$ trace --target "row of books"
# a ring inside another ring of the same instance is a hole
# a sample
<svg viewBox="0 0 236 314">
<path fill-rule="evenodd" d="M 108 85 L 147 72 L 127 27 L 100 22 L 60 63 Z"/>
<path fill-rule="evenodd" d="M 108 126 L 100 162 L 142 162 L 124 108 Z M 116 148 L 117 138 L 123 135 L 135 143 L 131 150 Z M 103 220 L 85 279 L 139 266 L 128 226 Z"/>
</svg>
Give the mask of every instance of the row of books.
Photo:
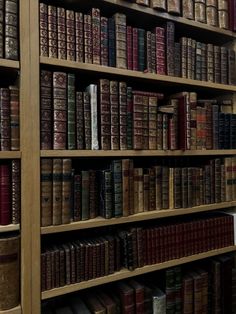
<svg viewBox="0 0 236 314">
<path fill-rule="evenodd" d="M 16 151 L 20 149 L 20 142 L 19 119 L 19 88 L 15 86 L 10 86 L 7 88 L 0 88 L 0 151 Z"/>
<path fill-rule="evenodd" d="M 170 268 L 162 272 L 156 272 L 149 275 L 127 280 L 104 286 L 101 288 L 93 288 L 88 291 L 78 293 L 75 295 L 54 300 L 43 304 L 42 313 L 45 314 L 99 314 L 135 314 L 185 314 L 200 313 L 204 314 L 211 313 L 235 313 L 235 301 L 233 298 L 236 292 L 236 271 L 232 256 L 228 255 L 221 255 L 213 259 L 209 259 L 203 263 L 190 264 L 179 267 Z"/>
<path fill-rule="evenodd" d="M 90 84 L 84 91 L 77 91 L 77 78 L 74 73 L 56 72 L 41 70 L 41 149 L 81 149 L 124 150 L 128 149 L 161 150 L 174 150 L 179 149 L 183 150 L 222 149 L 236 149 L 236 114 L 230 113 L 224 113 L 225 108 L 232 112 L 232 100 L 221 101 L 204 99 L 198 99 L 196 92 L 183 92 L 168 96 L 163 100 L 165 94 L 136 90 L 128 86 L 126 82 L 115 81 L 101 78 L 96 84 Z"/>
<path fill-rule="evenodd" d="M 19 12 L 19 0 L 1 0 L 0 3 L 0 58 L 2 58 L 14 60 L 18 60 L 19 56 L 19 16 L 18 18 Z"/>
<path fill-rule="evenodd" d="M 100 17 L 100 9 L 93 7 L 88 15 L 41 3 L 40 6 L 40 47 L 41 55 L 49 57 L 102 65 L 138 71 L 154 73 L 225 84 L 235 84 L 235 54 L 234 50 L 224 47 L 216 46 L 210 43 L 201 43 L 191 38 L 181 37 L 179 42 L 175 42 L 175 24 L 170 21 L 166 22 L 164 26 L 158 26 L 152 31 L 130 26 L 127 26 L 126 15 L 121 13 L 116 13 L 110 18 Z"/>
<path fill-rule="evenodd" d="M 193 218 L 185 217 L 175 221 L 149 225 L 145 227 L 129 227 L 110 233 L 107 231 L 97 231 L 97 235 L 92 237 L 87 235 L 79 239 L 73 238 L 73 241 L 69 241 L 64 243 L 46 243 L 42 245 L 41 262 L 41 277 L 42 291 L 75 283 L 89 280 L 109 275 L 118 271 L 123 268 L 131 270 L 145 266 L 164 262 L 166 261 L 225 247 L 234 245 L 234 224 L 232 215 L 215 213 Z"/>
<path fill-rule="evenodd" d="M 221 0 L 206 0 L 202 1 L 194 0 L 177 0 L 173 1 L 169 0 L 136 0 L 135 2 L 142 5 L 146 6 L 150 6 L 155 9 L 163 12 L 167 12 L 174 15 L 180 15 L 188 19 L 225 29 L 229 29 L 236 32 L 235 18 L 234 13 L 236 4 L 235 0 L 227 0 L 229 1 Z"/>
<path fill-rule="evenodd" d="M 17 224 L 20 222 L 20 201 L 21 203 L 20 196 L 20 161 L 12 159 L 10 162 L 6 161 L 2 161 L 0 164 L 0 225 Z"/>
<path fill-rule="evenodd" d="M 74 221 L 92 219 L 99 216 L 108 219 L 114 217 L 126 216 L 147 211 L 170 209 L 185 208 L 207 204 L 236 200 L 236 157 L 229 157 L 202 161 L 198 160 L 198 164 L 183 159 L 155 162 L 146 161 L 146 167 L 141 166 L 133 159 L 124 159 L 109 161 L 99 165 L 99 161 L 93 168 L 80 164 L 79 170 L 77 164 L 68 158 L 41 158 L 41 226 L 65 224 Z"/>
</svg>

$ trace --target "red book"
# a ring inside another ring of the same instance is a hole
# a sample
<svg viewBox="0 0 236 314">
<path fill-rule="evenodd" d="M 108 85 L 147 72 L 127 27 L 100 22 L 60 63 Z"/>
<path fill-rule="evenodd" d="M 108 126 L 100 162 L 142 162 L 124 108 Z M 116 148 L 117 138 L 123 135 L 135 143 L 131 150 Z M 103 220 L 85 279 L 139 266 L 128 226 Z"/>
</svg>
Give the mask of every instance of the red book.
<svg viewBox="0 0 236 314">
<path fill-rule="evenodd" d="M 1 142 L 1 149 L 2 151 L 6 151 L 10 150 L 11 146 L 11 142 L 10 138 L 11 134 L 10 123 L 10 100 L 9 89 L 7 88 L 1 88 L 0 91 L 0 125 L 1 139 L 0 144 Z"/>
<path fill-rule="evenodd" d="M 166 73 L 166 66 L 165 45 L 165 29 L 161 27 L 157 27 L 155 28 L 156 42 L 156 70 L 157 74 L 160 74 L 165 75 Z"/>
<path fill-rule="evenodd" d="M 3 225 L 7 225 L 11 223 L 11 202 L 10 183 L 10 170 L 8 165 L 0 165 L 0 224 Z"/>
<path fill-rule="evenodd" d="M 134 71 L 138 71 L 138 30 L 137 28 L 133 28 L 133 38 L 132 42 L 133 46 L 132 44 L 133 48 L 132 46 L 133 54 L 132 54 L 133 56 L 133 69 Z"/>
</svg>

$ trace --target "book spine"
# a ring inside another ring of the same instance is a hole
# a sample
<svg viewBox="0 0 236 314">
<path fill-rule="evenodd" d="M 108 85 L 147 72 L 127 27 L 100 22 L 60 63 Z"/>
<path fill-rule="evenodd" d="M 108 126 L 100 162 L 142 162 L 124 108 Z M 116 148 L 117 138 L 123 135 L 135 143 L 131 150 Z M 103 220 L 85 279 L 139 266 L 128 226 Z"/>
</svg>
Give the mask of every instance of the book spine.
<svg viewBox="0 0 236 314">
<path fill-rule="evenodd" d="M 129 70 L 133 70 L 133 28 L 131 26 L 127 26 L 127 69 Z"/>
<path fill-rule="evenodd" d="M 83 30 L 84 25 L 83 18 L 83 14 L 79 12 L 75 12 L 75 60 L 78 62 L 84 62 L 84 28 Z"/>
<path fill-rule="evenodd" d="M 71 206 L 72 192 L 71 175 L 72 171 L 71 160 L 67 158 L 62 160 L 62 224 L 66 224 L 70 222 L 71 218 Z"/>
<path fill-rule="evenodd" d="M 66 93 L 67 81 L 67 74 L 62 72 L 53 72 L 53 149 L 66 149 L 67 143 L 66 139 L 67 121 L 67 97 Z"/>
<path fill-rule="evenodd" d="M 91 219 L 95 218 L 98 214 L 98 204 L 97 200 L 98 196 L 97 190 L 97 178 L 96 171 L 94 170 L 89 170 L 89 215 L 90 219 Z M 106 197 L 106 202 L 108 202 L 109 198 L 110 197 Z M 109 194 L 111 190 L 110 188 L 109 188 L 107 193 Z M 105 182 L 107 180 L 105 175 Z"/>
<path fill-rule="evenodd" d="M 113 184 L 113 193 L 114 200 L 113 198 L 114 209 L 114 213 L 115 217 L 119 217 L 123 215 L 123 199 L 122 192 L 123 194 L 122 185 L 122 164 L 120 160 L 115 160 L 112 162 L 112 166 Z"/>
<path fill-rule="evenodd" d="M 143 119 L 143 99 L 142 95 L 136 94 L 134 90 L 133 93 L 133 148 L 136 149 L 142 149 L 143 147 L 142 121 Z"/>
<path fill-rule="evenodd" d="M 18 60 L 19 49 L 18 40 L 18 1 L 16 0 L 6 0 L 5 3 L 5 58 L 7 59 Z"/>
<path fill-rule="evenodd" d="M 187 78 L 191 79 L 192 75 L 192 44 L 193 40 L 191 38 L 187 38 Z"/>
<path fill-rule="evenodd" d="M 91 111 L 90 96 L 89 92 L 84 92 L 83 95 L 83 104 L 84 122 L 84 133 L 85 149 L 87 150 L 91 150 Z"/>
<path fill-rule="evenodd" d="M 146 68 L 147 72 L 152 73 L 152 35 L 151 31 L 147 31 L 146 34 Z M 127 37 L 127 41 L 128 43 L 128 39 Z"/>
<path fill-rule="evenodd" d="M 221 47 L 221 83 L 223 84 L 227 84 L 228 82 L 228 76 L 227 72 L 228 66 L 227 64 L 228 60 L 228 49 L 225 47 Z"/>
<path fill-rule="evenodd" d="M 144 174 L 143 177 L 143 182 L 144 198 L 143 196 L 144 200 L 144 211 L 148 211 L 149 209 L 149 193 L 150 185 L 149 187 L 150 179 L 149 174 Z"/>
<path fill-rule="evenodd" d="M 157 148 L 157 112 L 158 98 L 155 96 L 149 96 L 148 118 L 149 142 L 149 146 L 148 148 L 152 150 L 156 150 Z"/>
<path fill-rule="evenodd" d="M 44 3 L 40 3 L 39 6 L 39 10 L 40 18 L 39 16 L 40 22 L 40 56 L 48 57 L 48 6 L 45 4 Z M 1 47 L 0 52 L 0 56 L 2 59 L 3 55 L 3 39 L 2 35 L 4 34 L 0 34 L 0 47 Z M 3 5 L 2 7 L 0 4 L 0 10 L 3 11 Z M 3 24 L 3 20 L 0 20 L 0 24 L 3 25 Z M 1 16 L 3 17 L 3 12 L 2 12 Z M 3 26 L 2 25 L 2 30 L 3 28 Z"/>
<path fill-rule="evenodd" d="M 123 216 L 128 216 L 129 214 L 129 201 L 130 197 L 129 192 L 129 159 L 122 159 L 122 193 L 123 201 L 122 199 L 123 207 Z"/>
<path fill-rule="evenodd" d="M 91 15 L 89 15 L 85 14 L 84 17 L 84 59 L 85 63 L 92 63 L 92 20 Z"/>
<path fill-rule="evenodd" d="M 116 150 L 120 148 L 120 144 L 119 125 L 119 86 L 117 81 L 110 81 L 110 102 L 111 122 L 111 148 L 112 150 Z"/>
<path fill-rule="evenodd" d="M 166 0 L 151 0 L 151 6 L 152 8 L 164 11 L 168 10 L 167 9 Z"/>
<path fill-rule="evenodd" d="M 92 20 L 92 50 L 93 64 L 100 64 L 101 50 L 101 28 L 100 13 L 100 9 L 96 8 L 92 8 L 91 14 Z"/>
<path fill-rule="evenodd" d="M 12 214 L 12 223 L 14 224 L 18 224 L 20 221 L 21 201 L 20 194 L 21 188 L 20 169 L 20 161 L 18 160 L 12 160 L 11 163 L 12 172 L 11 183 L 11 188 L 12 194 L 11 194 Z"/>
<path fill-rule="evenodd" d="M 173 22 L 167 22 L 166 27 L 166 57 L 168 61 L 167 64 L 167 75 L 168 75 L 174 76 L 175 72 L 174 74 L 175 64 L 174 66 L 175 58 L 174 52 L 175 48 L 175 26 Z"/>
<path fill-rule="evenodd" d="M 73 210 L 74 214 L 73 219 L 74 221 L 78 221 L 81 220 L 82 207 L 82 194 L 81 196 L 82 190 L 82 186 L 81 175 L 79 174 L 75 174 L 74 177 L 74 183 L 73 185 L 74 189 L 74 193 L 73 200 L 74 198 Z"/>
<path fill-rule="evenodd" d="M 167 191 L 165 190 L 163 196 L 163 186 L 165 189 L 165 185 L 166 181 L 163 181 L 163 170 L 162 166 L 156 166 L 155 169 L 155 198 L 156 196 L 155 209 L 158 210 L 159 210 L 163 208 L 163 203 L 165 202 L 165 198 Z M 165 180 L 167 180 L 167 178 L 165 175 Z M 164 196 L 164 200 L 163 198 Z M 168 179 L 169 181 L 169 178 Z"/>
<path fill-rule="evenodd" d="M 144 211 L 144 196 L 143 179 L 143 169 L 141 168 L 134 168 L 134 213 L 139 213 Z"/>
<path fill-rule="evenodd" d="M 156 37 L 155 33 L 151 33 L 151 65 L 152 73 L 156 73 Z"/>
<path fill-rule="evenodd" d="M 194 1 L 192 0 L 183 0 L 182 5 L 182 16 L 185 18 L 192 20 L 194 20 Z"/>
<path fill-rule="evenodd" d="M 16 151 L 20 149 L 20 140 L 19 111 L 19 88 L 15 86 L 9 86 L 10 98 L 10 148 L 12 151 Z"/>
<path fill-rule="evenodd" d="M 8 164 L 1 164 L 0 167 L 0 196 L 1 204 L 0 221 L 1 225 L 6 225 L 10 224 L 12 220 L 11 215 L 11 200 L 10 181 L 10 168 Z"/>
<path fill-rule="evenodd" d="M 9 89 L 7 88 L 0 88 L 0 105 L 1 103 L 0 112 L 0 127 L 1 137 L 0 141 L 1 145 L 1 151 L 9 151 L 11 148 L 11 135 L 10 116 L 10 96 Z"/>
<path fill-rule="evenodd" d="M 48 6 L 48 47 L 49 51 L 48 56 L 52 58 L 57 58 L 58 47 L 57 36 L 57 10 L 55 6 L 49 5 Z"/>
<path fill-rule="evenodd" d="M 221 81 L 221 57 L 220 48 L 219 46 L 215 46 L 213 47 L 214 51 L 214 82 L 216 83 L 220 83 Z"/>
<path fill-rule="evenodd" d="M 75 12 L 71 10 L 66 10 L 66 48 L 67 60 L 74 61 L 75 61 L 75 21 Z"/>
<path fill-rule="evenodd" d="M 224 159 L 225 173 L 225 187 L 226 201 L 232 201 L 232 168 L 232 158 L 228 157 Z"/>
<path fill-rule="evenodd" d="M 236 78 L 235 69 L 234 71 L 236 64 L 235 55 L 235 51 L 231 49 L 229 49 L 228 52 L 228 84 L 233 85 L 235 85 L 236 83 Z"/>
<path fill-rule="evenodd" d="M 66 11 L 64 8 L 58 7 L 57 8 L 57 36 L 58 50 L 57 54 L 59 59 L 64 59 L 64 61 L 67 57 L 66 40 Z"/>
<path fill-rule="evenodd" d="M 165 53 L 166 49 L 165 44 L 165 29 L 161 27 L 157 27 L 155 28 L 156 40 L 156 73 L 159 74 L 165 75 L 166 73 L 166 68 Z"/>
<path fill-rule="evenodd" d="M 81 183 L 82 189 L 81 193 L 82 203 L 82 209 L 81 218 L 82 220 L 86 220 L 90 218 L 89 207 L 89 194 L 90 190 L 89 183 L 89 171 L 81 171 Z"/>
<path fill-rule="evenodd" d="M 206 6 L 205 2 L 195 2 L 195 21 L 203 23 L 206 23 Z"/>
<path fill-rule="evenodd" d="M 213 45 L 211 44 L 207 44 L 207 80 L 211 82 L 214 82 L 214 58 Z"/>
<path fill-rule="evenodd" d="M 174 50 L 174 76 L 179 77 L 181 76 L 181 48 L 180 43 L 175 43 Z"/>
<path fill-rule="evenodd" d="M 201 44 L 201 53 L 202 57 L 201 62 L 201 80 L 203 81 L 207 81 L 207 48 L 206 44 L 202 43 Z"/>
<path fill-rule="evenodd" d="M 81 150 L 84 149 L 84 118 L 83 97 L 83 93 L 81 92 L 76 92 L 76 114 L 76 145 L 77 149 Z"/>
<path fill-rule="evenodd" d="M 127 87 L 127 149 L 129 150 L 133 148 L 133 138 L 132 134 L 133 130 L 133 102 L 132 93 L 132 89 L 131 87 Z"/>
<path fill-rule="evenodd" d="M 206 111 L 206 149 L 212 149 L 213 147 L 213 124 L 212 109 L 212 105 L 210 103 L 206 103 L 205 105 Z"/>
<path fill-rule="evenodd" d="M 134 71 L 138 71 L 138 30 L 137 28 L 133 28 L 133 32 L 132 45 L 133 52 L 132 54 L 133 58 L 132 63 L 133 69 Z"/>
<path fill-rule="evenodd" d="M 75 119 L 76 115 L 75 102 L 75 75 L 71 73 L 68 73 L 67 80 L 67 145 L 69 150 L 72 150 L 76 148 L 76 140 Z"/>
<path fill-rule="evenodd" d="M 52 221 L 53 225 L 58 225 L 62 223 L 62 159 L 56 158 L 55 159 L 54 157 L 52 166 L 53 168 L 52 187 L 53 188 L 52 195 Z"/>
<path fill-rule="evenodd" d="M 108 45 L 109 51 L 108 49 L 109 55 L 108 65 L 112 67 L 115 67 L 116 65 L 116 37 L 115 22 L 114 15 L 113 17 L 108 19 Z"/>
<path fill-rule="evenodd" d="M 143 149 L 148 150 L 149 148 L 149 98 L 147 94 L 145 93 L 144 92 L 143 99 L 143 121 L 142 125 L 143 131 L 142 129 L 143 137 L 143 145 L 142 143 Z"/>
<path fill-rule="evenodd" d="M 101 17 L 101 65 L 106 66 L 108 66 L 108 58 L 109 60 L 108 53 L 108 18 L 104 17 Z"/>
<path fill-rule="evenodd" d="M 101 149 L 104 150 L 110 150 L 111 148 L 111 123 L 110 104 L 110 95 L 109 91 L 110 87 L 110 83 L 109 80 L 104 79 L 100 79 L 99 83 L 100 89 L 100 131 Z"/>
<path fill-rule="evenodd" d="M 126 150 L 127 148 L 127 86 L 125 82 L 119 82 L 119 124 L 120 144 L 120 149 L 122 150 Z"/>
<path fill-rule="evenodd" d="M 202 63 L 202 44 L 200 42 L 196 42 L 196 61 L 195 78 L 197 80 L 201 80 L 202 78 L 202 73 L 201 69 Z"/>
<path fill-rule="evenodd" d="M 146 33 L 144 29 L 142 29 L 138 28 L 138 71 L 139 71 L 143 72 L 146 68 L 145 59 L 145 37 Z"/>
<path fill-rule="evenodd" d="M 127 48 L 126 29 L 126 17 L 125 15 L 120 13 L 116 13 L 114 16 L 115 21 L 116 49 L 116 67 L 123 69 L 127 69 L 127 59 L 126 52 Z"/>
<path fill-rule="evenodd" d="M 90 84 L 87 88 L 87 92 L 88 92 L 90 96 L 91 110 L 91 149 L 93 150 L 97 150 L 99 149 L 98 134 L 98 117 L 97 94 L 97 85 L 93 84 Z"/>
<path fill-rule="evenodd" d="M 181 11 L 181 4 L 180 2 L 182 1 L 178 0 L 167 0 L 167 9 L 168 13 L 174 14 L 176 15 L 180 15 Z"/>
<path fill-rule="evenodd" d="M 42 159 L 41 162 L 41 226 L 47 226 L 52 225 L 52 169 L 52 159 Z M 13 163 L 12 166 L 13 168 Z"/>
<path fill-rule="evenodd" d="M 180 40 L 181 50 L 181 77 L 183 78 L 187 78 L 187 39 L 186 37 L 182 37 Z"/>
<path fill-rule="evenodd" d="M 133 199 L 134 191 L 134 164 L 133 160 L 130 159 L 129 162 L 129 213 L 130 215 L 134 214 L 134 197 Z"/>
<path fill-rule="evenodd" d="M 52 122 L 52 104 L 51 106 L 52 98 L 52 72 L 43 70 L 41 70 L 40 94 L 40 125 L 41 123 L 40 129 L 41 145 L 41 149 L 52 149 L 52 129 L 53 131 Z"/>
</svg>

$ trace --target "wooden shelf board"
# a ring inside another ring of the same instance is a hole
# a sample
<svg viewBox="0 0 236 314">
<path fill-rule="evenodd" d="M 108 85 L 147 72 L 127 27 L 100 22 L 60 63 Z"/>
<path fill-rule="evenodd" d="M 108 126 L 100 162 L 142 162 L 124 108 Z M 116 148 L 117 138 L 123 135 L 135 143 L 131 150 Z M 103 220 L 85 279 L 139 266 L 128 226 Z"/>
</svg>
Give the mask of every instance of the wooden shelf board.
<svg viewBox="0 0 236 314">
<path fill-rule="evenodd" d="M 183 25 L 192 27 L 197 28 L 204 31 L 216 33 L 220 35 L 228 37 L 232 39 L 236 38 L 236 33 L 232 32 L 233 31 L 226 30 L 195 21 L 191 20 L 189 20 L 180 16 L 176 16 L 163 12 L 158 11 L 152 8 L 121 0 L 103 0 L 103 2 L 109 4 L 124 8 L 129 9 L 133 11 L 139 12 L 146 15 L 153 16 L 158 18 L 172 21 Z"/>
<path fill-rule="evenodd" d="M 236 250 L 236 246 L 230 246 L 230 247 L 214 250 L 208 252 L 197 254 L 190 256 L 165 262 L 159 264 L 149 265 L 133 270 L 135 271 L 130 271 L 126 269 L 120 271 L 105 277 L 98 278 L 91 280 L 62 287 L 42 292 L 41 296 L 42 300 L 48 299 L 54 297 L 81 290 L 116 281 L 125 279 L 136 276 L 171 267 L 195 261 L 222 254 L 235 251 Z"/>
<path fill-rule="evenodd" d="M 16 69 L 20 69 L 20 65 L 19 61 L 10 60 L 6 59 L 1 59 L 0 57 L 0 67 L 9 68 Z"/>
<path fill-rule="evenodd" d="M 100 150 L 41 150 L 40 156 L 43 157 L 101 157 L 123 157 L 132 156 L 136 157 L 153 156 L 193 156 L 224 155 L 236 155 L 236 150 L 231 149 L 229 150 L 193 150 L 183 151 L 179 150 L 171 151 L 169 150 L 165 151 L 161 150 L 106 150 L 108 151 Z"/>
<path fill-rule="evenodd" d="M 19 151 L 0 151 L 0 159 L 17 159 L 21 158 L 21 152 Z"/>
<path fill-rule="evenodd" d="M 22 307 L 18 306 L 17 307 L 7 310 L 1 311 L 0 309 L 0 314 L 21 314 L 22 313 L 21 308 Z"/>
<path fill-rule="evenodd" d="M 228 208 L 236 206 L 236 200 L 231 202 L 226 202 L 207 205 L 203 205 L 190 208 L 175 209 L 159 210 L 139 213 L 127 217 L 123 217 L 107 219 L 100 217 L 93 219 L 83 221 L 73 222 L 69 224 L 66 224 L 54 226 L 41 227 L 41 234 L 50 234 L 55 233 L 66 232 L 76 230 L 88 229 L 93 228 L 123 224 L 142 221 L 175 216 L 183 215 L 215 210 L 220 209 Z"/>
<path fill-rule="evenodd" d="M 195 80 L 169 76 L 149 73 L 145 73 L 137 71 L 133 71 L 124 69 L 91 64 L 81 63 L 73 61 L 57 59 L 56 58 L 40 57 L 40 62 L 41 64 L 74 69 L 83 71 L 99 73 L 104 74 L 111 74 L 111 75 L 127 77 L 144 80 L 155 82 L 171 83 L 171 85 L 182 85 L 196 87 L 205 89 L 209 89 L 230 92 L 236 92 L 236 86 L 220 84 Z"/>
<path fill-rule="evenodd" d="M 12 224 L 8 225 L 0 225 L 0 233 L 13 231 L 17 231 L 20 230 L 20 225 L 18 224 Z M 1 314 L 1 311 L 0 313 Z"/>
</svg>

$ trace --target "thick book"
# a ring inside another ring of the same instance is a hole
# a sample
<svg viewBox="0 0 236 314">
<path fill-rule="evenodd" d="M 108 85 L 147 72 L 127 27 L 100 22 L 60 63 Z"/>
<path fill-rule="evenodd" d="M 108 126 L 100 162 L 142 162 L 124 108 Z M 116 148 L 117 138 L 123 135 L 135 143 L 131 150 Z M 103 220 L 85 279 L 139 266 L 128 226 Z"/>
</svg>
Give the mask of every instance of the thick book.
<svg viewBox="0 0 236 314">
<path fill-rule="evenodd" d="M 127 69 L 127 58 L 126 51 L 127 47 L 126 30 L 126 15 L 125 15 L 121 13 L 117 13 L 112 17 L 114 17 L 115 25 L 115 35 L 116 55 L 116 67 L 123 69 Z"/>
<path fill-rule="evenodd" d="M 19 88 L 16 86 L 9 86 L 10 98 L 10 148 L 12 151 L 16 151 L 20 149 L 20 129 L 19 104 Z"/>
<path fill-rule="evenodd" d="M 61 59 L 67 59 L 66 39 L 66 11 L 64 8 L 58 7 L 57 8 L 57 32 L 58 50 L 58 58 Z"/>
<path fill-rule="evenodd" d="M 18 30 L 19 25 L 18 18 L 18 10 L 19 3 L 18 5 L 18 0 L 6 0 L 5 3 L 5 58 L 8 59 L 14 60 L 18 60 L 19 55 Z"/>
<path fill-rule="evenodd" d="M 52 221 L 53 225 L 58 225 L 62 223 L 62 159 L 56 158 L 54 158 L 52 168 L 53 166 L 52 179 Z"/>
<path fill-rule="evenodd" d="M 92 50 L 93 64 L 100 64 L 101 50 L 101 26 L 100 9 L 96 8 L 92 8 L 91 12 L 92 26 Z"/>
<path fill-rule="evenodd" d="M 75 95 L 75 126 L 76 144 L 76 148 L 80 150 L 84 149 L 85 147 L 85 134 L 84 123 L 85 125 L 84 118 L 84 109 L 83 96 L 83 92 L 76 92 Z"/>
<path fill-rule="evenodd" d="M 175 67 L 175 52 L 174 54 L 175 46 L 175 24 L 172 22 L 168 21 L 166 24 L 166 59 L 168 60 L 167 65 L 167 69 L 166 74 L 169 75 L 173 76 L 176 74 L 174 73 Z"/>
<path fill-rule="evenodd" d="M 0 88 L 0 105 L 1 103 L 0 112 L 0 130 L 1 134 L 0 145 L 1 151 L 9 151 L 11 148 L 11 135 L 10 116 L 10 96 L 9 89 L 7 88 Z"/>
<path fill-rule="evenodd" d="M 122 193 L 123 195 L 123 190 L 122 185 L 123 187 L 122 176 L 122 161 L 120 160 L 114 160 L 112 163 L 111 170 L 112 168 L 113 184 L 113 190 L 114 192 L 113 197 L 114 211 L 114 215 L 115 217 L 119 217 L 123 215 L 123 198 Z"/>
<path fill-rule="evenodd" d="M 108 53 L 109 55 L 108 48 L 109 50 L 108 41 L 108 18 L 106 17 L 101 17 L 101 65 L 106 66 L 108 66 L 108 62 L 109 58 Z"/>
<path fill-rule="evenodd" d="M 126 150 L 127 148 L 127 84 L 124 82 L 119 82 L 119 124 L 120 144 L 120 149 L 122 150 Z"/>
<path fill-rule="evenodd" d="M 75 88 L 75 75 L 71 73 L 68 73 L 67 78 L 67 149 L 72 150 L 76 148 L 76 132 L 75 128 L 76 120 L 75 122 L 76 112 L 76 108 Z"/>
<path fill-rule="evenodd" d="M 150 3 L 152 8 L 159 10 L 165 11 L 167 10 L 166 1 L 167 0 L 151 0 Z"/>
<path fill-rule="evenodd" d="M 41 162 L 41 226 L 47 226 L 52 225 L 52 170 L 53 172 L 52 165 L 52 159 L 42 159 Z"/>
<path fill-rule="evenodd" d="M 67 60 L 74 61 L 75 61 L 75 42 L 76 44 L 75 37 L 75 12 L 72 10 L 66 10 L 66 50 Z"/>
<path fill-rule="evenodd" d="M 167 0 L 167 9 L 168 13 L 176 15 L 180 15 L 181 11 L 181 1 L 179 0 Z"/>
<path fill-rule="evenodd" d="M 53 124 L 52 125 L 53 118 L 52 97 L 52 72 L 50 71 L 43 70 L 41 71 L 40 92 L 40 127 L 41 149 L 52 149 L 52 144 Z"/>
<path fill-rule="evenodd" d="M 91 132 L 92 134 L 91 127 L 91 109 L 90 96 L 89 92 L 85 91 L 87 92 L 83 92 L 83 109 L 84 127 L 84 148 L 87 150 L 91 150 Z"/>
<path fill-rule="evenodd" d="M 88 14 L 84 14 L 84 62 L 87 63 L 92 63 L 92 20 L 91 15 Z"/>
<path fill-rule="evenodd" d="M 83 20 L 83 14 L 80 12 L 75 12 L 75 60 L 78 62 L 83 62 L 84 60 L 84 43 Z"/>
<path fill-rule="evenodd" d="M 47 4 L 43 3 L 40 3 L 39 6 L 39 17 L 40 31 L 39 29 L 40 35 L 40 56 L 48 57 L 48 8 Z M 1 49 L 3 46 L 2 38 L 1 35 L 3 34 L 0 34 Z M 1 57 L 4 55 L 1 55 L 1 50 L 0 48 L 0 53 Z M 0 21 L 1 24 L 4 21 Z M 0 9 L 1 10 L 2 10 L 1 6 Z"/>
<path fill-rule="evenodd" d="M 48 56 L 52 58 L 57 58 L 58 54 L 57 55 L 58 49 L 57 30 L 57 9 L 55 6 L 49 5 L 48 6 Z"/>
<path fill-rule="evenodd" d="M 98 113 L 97 94 L 97 85 L 95 84 L 90 84 L 87 88 L 86 90 L 89 94 L 90 98 L 91 110 L 91 149 L 93 150 L 97 150 L 99 149 L 98 132 Z"/>
<path fill-rule="evenodd" d="M 110 103 L 111 123 L 111 148 L 112 150 L 116 150 L 120 148 L 120 142 L 119 123 L 119 86 L 117 81 L 111 81 L 109 82 L 110 86 Z"/>
<path fill-rule="evenodd" d="M 100 79 L 99 82 L 99 97 L 100 99 L 99 104 L 100 106 L 99 110 L 100 114 L 100 119 L 99 123 L 100 127 L 100 133 L 99 131 L 100 137 L 100 146 L 102 150 L 110 150 L 111 148 L 111 118 L 110 97 L 110 84 L 109 80 L 105 79 Z"/>
<path fill-rule="evenodd" d="M 65 159 L 62 159 L 62 224 L 70 223 L 71 219 L 71 212 L 72 194 L 71 173 L 72 171 L 72 163 L 71 159 L 67 158 L 63 158 Z"/>
</svg>

